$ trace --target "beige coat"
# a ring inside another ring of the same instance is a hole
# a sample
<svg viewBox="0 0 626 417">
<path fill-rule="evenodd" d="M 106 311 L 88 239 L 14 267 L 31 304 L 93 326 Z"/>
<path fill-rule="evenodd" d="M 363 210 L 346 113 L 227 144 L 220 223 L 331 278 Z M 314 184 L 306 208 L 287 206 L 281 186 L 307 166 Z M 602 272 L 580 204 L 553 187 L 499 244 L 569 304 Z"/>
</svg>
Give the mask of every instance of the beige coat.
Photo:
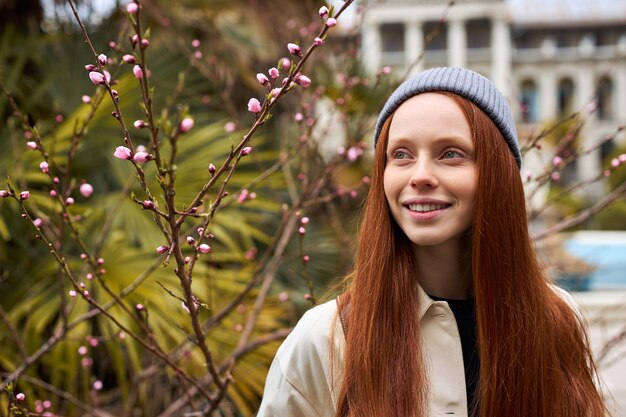
<svg viewBox="0 0 626 417">
<path fill-rule="evenodd" d="M 341 379 L 341 357 L 345 347 L 345 340 L 340 323 L 336 320 L 337 304 L 334 300 L 309 310 L 280 347 L 268 373 L 263 400 L 257 417 L 335 417 L 337 396 Z M 421 324 L 427 360 L 430 402 L 429 416 L 468 417 L 463 358 L 460 337 L 453 313 L 445 301 L 432 301 L 420 287 L 419 299 Z M 331 366 L 330 350 L 331 332 L 334 332 L 334 348 L 338 353 Z"/>
</svg>

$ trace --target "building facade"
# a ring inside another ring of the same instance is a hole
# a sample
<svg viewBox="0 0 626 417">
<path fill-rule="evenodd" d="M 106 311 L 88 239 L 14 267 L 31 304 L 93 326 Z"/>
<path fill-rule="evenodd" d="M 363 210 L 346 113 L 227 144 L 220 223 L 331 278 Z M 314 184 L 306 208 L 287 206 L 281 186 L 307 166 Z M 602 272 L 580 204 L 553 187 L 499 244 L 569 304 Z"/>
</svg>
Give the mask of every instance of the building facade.
<svg viewBox="0 0 626 417">
<path fill-rule="evenodd" d="M 367 8 L 362 25 L 362 48 L 365 67 L 373 73 L 383 66 L 391 66 L 401 77 L 435 66 L 458 66 L 470 68 L 490 78 L 507 97 L 517 121 L 521 140 L 529 136 L 542 126 L 578 110 L 586 120 L 580 135 L 583 147 L 588 148 L 615 133 L 618 126 L 626 123 L 626 2 L 618 0 L 457 0 L 451 6 L 447 0 L 371 0 Z M 580 158 L 568 171 L 571 180 L 583 180 L 596 175 L 602 170 L 604 157 L 613 150 L 614 143 Z M 604 191 L 598 186 L 584 190 L 587 197 L 596 197 Z M 624 143 L 623 134 L 618 134 L 616 144 Z"/>
</svg>

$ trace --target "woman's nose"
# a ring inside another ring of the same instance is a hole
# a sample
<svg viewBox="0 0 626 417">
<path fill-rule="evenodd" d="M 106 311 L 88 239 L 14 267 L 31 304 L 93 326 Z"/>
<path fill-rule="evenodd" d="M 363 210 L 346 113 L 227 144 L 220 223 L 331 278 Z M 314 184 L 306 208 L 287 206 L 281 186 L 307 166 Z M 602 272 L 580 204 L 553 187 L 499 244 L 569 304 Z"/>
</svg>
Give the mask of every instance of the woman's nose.
<svg viewBox="0 0 626 417">
<path fill-rule="evenodd" d="M 436 175 L 435 168 L 430 160 L 426 158 L 418 158 L 414 164 L 410 179 L 410 183 L 411 187 L 418 188 L 426 187 L 431 188 L 438 186 L 438 180 Z"/>
</svg>

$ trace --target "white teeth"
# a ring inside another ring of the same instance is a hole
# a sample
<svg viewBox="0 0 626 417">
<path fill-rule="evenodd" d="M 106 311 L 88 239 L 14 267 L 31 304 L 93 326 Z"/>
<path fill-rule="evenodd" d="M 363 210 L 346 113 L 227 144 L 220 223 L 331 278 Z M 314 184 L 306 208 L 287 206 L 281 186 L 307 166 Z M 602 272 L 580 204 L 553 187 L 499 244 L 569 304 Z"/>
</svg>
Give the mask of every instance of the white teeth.
<svg viewBox="0 0 626 417">
<path fill-rule="evenodd" d="M 427 212 L 442 209 L 446 207 L 446 205 L 442 204 L 409 204 L 408 206 L 411 211 L 422 212 Z"/>
</svg>

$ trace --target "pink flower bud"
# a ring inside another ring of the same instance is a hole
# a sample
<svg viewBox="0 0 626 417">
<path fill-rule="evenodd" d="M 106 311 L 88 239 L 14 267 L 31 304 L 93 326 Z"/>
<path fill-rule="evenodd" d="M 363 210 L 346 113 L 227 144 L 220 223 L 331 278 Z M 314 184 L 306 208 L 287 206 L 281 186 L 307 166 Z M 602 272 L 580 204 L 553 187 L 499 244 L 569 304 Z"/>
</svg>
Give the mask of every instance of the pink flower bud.
<svg viewBox="0 0 626 417">
<path fill-rule="evenodd" d="M 249 193 L 247 189 L 243 189 L 237 198 L 238 203 L 243 203 L 248 197 Z"/>
<path fill-rule="evenodd" d="M 314 44 L 317 46 L 320 46 L 324 44 L 325 42 L 322 38 L 318 37 L 317 36 L 314 40 Z"/>
<path fill-rule="evenodd" d="M 285 69 L 290 69 L 291 65 L 291 62 L 289 58 L 283 58 L 281 61 L 282 68 Z"/>
<path fill-rule="evenodd" d="M 135 14 L 137 13 L 139 8 L 137 3 L 133 2 L 130 2 L 126 7 L 126 11 L 130 14 Z"/>
<path fill-rule="evenodd" d="M 44 161 L 39 164 L 39 168 L 43 171 L 41 172 L 48 173 L 49 171 L 49 166 L 47 162 Z"/>
<path fill-rule="evenodd" d="M 16 400 L 20 401 L 24 401 L 26 397 L 25 394 L 24 394 L 20 392 L 21 393 L 19 393 L 15 396 Z"/>
<path fill-rule="evenodd" d="M 137 34 L 136 34 L 132 36 L 131 41 L 132 45 L 135 46 L 138 44 L 139 40 L 139 38 Z"/>
<path fill-rule="evenodd" d="M 275 78 L 279 77 L 279 71 L 277 68 L 273 67 L 271 68 L 270 68 L 268 72 L 270 76 L 273 79 L 277 79 Z"/>
<path fill-rule="evenodd" d="M 208 253 L 211 251 L 211 247 L 207 244 L 202 244 L 198 246 L 198 251 L 204 254 Z"/>
<path fill-rule="evenodd" d="M 56 197 L 57 195 L 57 191 L 55 190 L 50 190 L 49 195 L 52 197 Z"/>
<path fill-rule="evenodd" d="M 271 93 L 273 97 L 277 97 L 280 93 L 282 90 L 282 88 L 274 88 L 271 92 Z"/>
<path fill-rule="evenodd" d="M 194 48 L 199 48 L 201 44 L 200 40 L 196 39 L 194 39 L 193 41 L 192 39 L 191 46 Z"/>
<path fill-rule="evenodd" d="M 305 216 L 306 217 L 302 217 L 301 222 L 302 225 L 306 225 L 308 224 L 310 220 L 309 218 Z"/>
<path fill-rule="evenodd" d="M 138 79 L 142 79 L 144 75 L 143 72 L 142 68 L 138 65 L 134 65 L 133 70 L 133 72 L 134 76 Z"/>
<path fill-rule="evenodd" d="M 102 73 L 95 71 L 93 71 L 89 73 L 89 77 L 93 84 L 96 85 L 105 85 L 106 81 L 105 77 Z"/>
<path fill-rule="evenodd" d="M 304 119 L 304 115 L 301 113 L 299 112 L 294 115 L 294 119 L 296 122 L 300 122 Z"/>
<path fill-rule="evenodd" d="M 208 167 L 208 170 L 211 175 L 214 175 L 216 171 L 216 168 L 214 164 L 210 163 Z"/>
<path fill-rule="evenodd" d="M 148 47 L 149 45 L 149 40 L 147 39 L 141 39 L 140 43 L 142 48 L 144 49 Z"/>
<path fill-rule="evenodd" d="M 299 75 L 301 76 L 296 77 L 295 82 L 305 88 L 309 86 L 311 83 L 311 79 L 308 77 L 304 75 Z"/>
<path fill-rule="evenodd" d="M 5 198 L 9 197 L 10 195 L 9 191 L 5 190 L 0 190 L 0 197 Z"/>
<path fill-rule="evenodd" d="M 81 356 L 83 356 L 87 354 L 88 352 L 88 350 L 86 346 L 80 346 L 78 349 L 78 354 Z"/>
<path fill-rule="evenodd" d="M 302 52 L 300 46 L 294 43 L 288 43 L 287 47 L 290 53 L 296 56 L 302 57 Z"/>
<path fill-rule="evenodd" d="M 68 205 L 73 205 L 75 202 L 74 198 L 70 197 L 67 197 L 65 201 L 65 204 Z"/>
<path fill-rule="evenodd" d="M 133 159 L 136 163 L 140 164 L 144 164 L 151 160 L 151 155 L 146 152 L 136 152 L 133 157 Z"/>
<path fill-rule="evenodd" d="M 136 58 L 134 57 L 135 56 L 130 54 L 126 54 L 122 56 L 122 60 L 127 63 L 130 64 L 135 64 L 136 62 Z"/>
<path fill-rule="evenodd" d="M 193 245 L 195 243 L 195 239 L 191 236 L 188 236 L 186 239 L 188 244 Z"/>
<path fill-rule="evenodd" d="M 74 290 L 70 290 L 68 293 L 70 297 L 75 298 L 77 295 L 76 291 Z"/>
<path fill-rule="evenodd" d="M 614 169 L 615 168 L 619 167 L 620 163 L 619 159 L 615 158 L 611 160 L 611 165 Z"/>
<path fill-rule="evenodd" d="M 133 126 L 138 129 L 144 128 L 148 125 L 142 120 L 136 120 L 133 122 Z"/>
<path fill-rule="evenodd" d="M 155 206 L 153 201 L 149 200 L 144 200 L 142 203 L 143 207 L 147 209 L 153 209 Z"/>
<path fill-rule="evenodd" d="M 331 28 L 337 25 L 337 20 L 336 19 L 331 17 L 326 20 L 326 26 L 330 27 Z"/>
<path fill-rule="evenodd" d="M 99 380 L 95 380 L 92 386 L 92 387 L 95 391 L 99 391 L 102 390 L 103 386 L 103 382 Z"/>
<path fill-rule="evenodd" d="M 237 127 L 236 123 L 231 121 L 228 121 L 224 126 L 224 130 L 229 133 L 231 133 L 235 131 Z"/>
<path fill-rule="evenodd" d="M 98 57 L 98 62 L 101 64 L 99 65 L 105 66 L 107 64 L 108 58 L 105 54 L 100 54 Z"/>
<path fill-rule="evenodd" d="M 618 156 L 618 160 L 621 162 L 619 163 L 626 163 L 626 154 L 621 154 Z"/>
<path fill-rule="evenodd" d="M 384 66 L 382 69 L 382 74 L 386 75 L 390 74 L 392 70 L 391 66 Z"/>
<path fill-rule="evenodd" d="M 326 6 L 322 6 L 319 10 L 319 14 L 320 18 L 325 19 L 329 16 L 329 10 Z"/>
<path fill-rule="evenodd" d="M 257 73 L 256 77 L 259 83 L 264 86 L 269 84 L 270 81 L 266 75 L 262 73 Z"/>
<path fill-rule="evenodd" d="M 560 181 L 560 173 L 558 172 L 554 172 L 551 174 L 551 178 L 553 182 L 557 182 Z"/>
<path fill-rule="evenodd" d="M 109 83 L 111 82 L 111 74 L 106 70 L 103 71 L 105 78 L 106 82 Z"/>
<path fill-rule="evenodd" d="M 87 275 L 86 273 L 86 279 L 91 281 L 91 279 L 92 281 L 94 277 L 92 273 L 88 273 Z"/>
<path fill-rule="evenodd" d="M 304 235 L 306 233 L 306 229 L 304 227 L 300 227 L 298 230 L 298 232 L 300 235 Z"/>
<path fill-rule="evenodd" d="M 28 141 L 26 144 L 26 145 L 29 149 L 34 150 L 38 149 L 37 143 L 33 141 Z"/>
<path fill-rule="evenodd" d="M 552 165 L 557 168 L 560 167 L 563 162 L 563 159 L 559 156 L 555 156 L 552 161 Z"/>
<path fill-rule="evenodd" d="M 30 195 L 30 192 L 28 191 L 24 191 L 20 192 L 20 200 L 25 200 L 29 199 Z"/>
<path fill-rule="evenodd" d="M 189 117 L 185 117 L 181 122 L 179 126 L 179 130 L 181 133 L 185 133 L 192 129 L 194 125 L 194 120 Z"/>
<path fill-rule="evenodd" d="M 94 190 L 92 185 L 88 183 L 82 183 L 80 187 L 80 191 L 81 195 L 85 198 L 89 198 L 93 193 Z"/>
<path fill-rule="evenodd" d="M 193 53 L 193 57 L 198 60 L 202 59 L 203 55 L 204 54 L 200 51 L 198 50 Z"/>
<path fill-rule="evenodd" d="M 89 72 L 96 71 L 99 69 L 94 65 L 92 64 L 88 64 L 83 67 Z"/>
<path fill-rule="evenodd" d="M 261 110 L 261 104 L 258 99 L 255 98 L 251 98 L 248 103 L 248 111 L 249 111 L 256 114 L 260 112 Z"/>
<path fill-rule="evenodd" d="M 181 303 L 181 307 L 188 313 L 186 314 L 191 314 L 191 311 L 190 310 L 184 301 L 182 302 Z"/>
<path fill-rule="evenodd" d="M 241 156 L 245 156 L 250 154 L 252 151 L 252 147 L 247 146 L 249 147 L 244 147 L 241 151 Z"/>
<path fill-rule="evenodd" d="M 161 245 L 156 248 L 156 252 L 159 254 L 163 254 L 169 251 L 169 246 L 165 245 Z"/>
<path fill-rule="evenodd" d="M 91 103 L 91 97 L 87 95 L 83 95 L 81 98 L 81 100 L 84 104 L 88 104 Z"/>
<path fill-rule="evenodd" d="M 132 156 L 131 151 L 129 148 L 122 146 L 118 146 L 115 151 L 114 154 L 115 157 L 121 159 L 131 159 Z"/>
<path fill-rule="evenodd" d="M 287 292 L 283 291 L 284 292 L 279 293 L 278 297 L 279 301 L 285 302 L 289 300 L 289 294 Z"/>
<path fill-rule="evenodd" d="M 307 263 L 311 260 L 310 259 L 309 255 L 304 255 L 303 258 L 303 262 Z"/>
<path fill-rule="evenodd" d="M 37 218 L 33 220 L 33 224 L 35 227 L 40 228 L 43 224 L 43 220 L 41 218 Z"/>
<path fill-rule="evenodd" d="M 144 305 L 142 304 L 136 304 L 135 308 L 137 309 L 135 310 L 141 311 L 145 309 Z"/>
</svg>

